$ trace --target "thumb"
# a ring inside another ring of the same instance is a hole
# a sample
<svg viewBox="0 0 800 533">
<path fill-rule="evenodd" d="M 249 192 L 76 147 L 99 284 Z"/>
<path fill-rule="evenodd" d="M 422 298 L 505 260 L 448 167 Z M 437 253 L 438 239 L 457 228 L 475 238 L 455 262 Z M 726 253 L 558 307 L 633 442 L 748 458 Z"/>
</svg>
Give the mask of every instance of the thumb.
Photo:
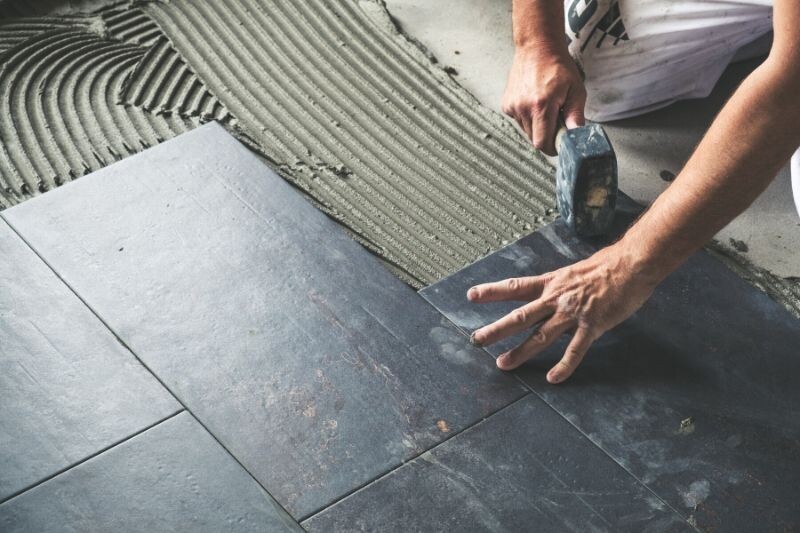
<svg viewBox="0 0 800 533">
<path fill-rule="evenodd" d="M 585 92 L 581 91 L 578 95 L 571 91 L 564 103 L 562 107 L 562 111 L 565 123 L 567 128 L 570 129 L 585 125 L 584 107 L 586 99 Z"/>
</svg>

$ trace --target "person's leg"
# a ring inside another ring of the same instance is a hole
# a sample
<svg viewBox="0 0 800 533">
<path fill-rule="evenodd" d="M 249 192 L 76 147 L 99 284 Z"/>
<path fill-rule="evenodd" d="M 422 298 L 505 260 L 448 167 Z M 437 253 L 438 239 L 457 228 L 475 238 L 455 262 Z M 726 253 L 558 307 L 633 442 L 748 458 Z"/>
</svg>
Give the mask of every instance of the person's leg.
<svg viewBox="0 0 800 533">
<path fill-rule="evenodd" d="M 771 9 L 769 0 L 718 1 L 640 0 L 565 0 L 565 22 L 570 51 L 584 73 L 588 96 L 585 115 L 592 121 L 606 121 L 637 115 L 668 105 L 676 100 L 707 96 L 737 51 L 771 30 Z"/>
</svg>

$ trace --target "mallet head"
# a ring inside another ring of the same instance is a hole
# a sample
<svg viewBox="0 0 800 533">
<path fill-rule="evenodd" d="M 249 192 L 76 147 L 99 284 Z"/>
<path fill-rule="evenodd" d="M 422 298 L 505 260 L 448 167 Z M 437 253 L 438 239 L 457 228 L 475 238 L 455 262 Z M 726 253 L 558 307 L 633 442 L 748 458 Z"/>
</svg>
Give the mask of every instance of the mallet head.
<svg viewBox="0 0 800 533">
<path fill-rule="evenodd" d="M 568 226 L 579 236 L 597 236 L 606 233 L 613 222 L 618 188 L 617 162 L 615 153 L 602 127 L 596 123 L 559 132 L 556 142 L 559 161 L 556 178 L 556 194 L 559 213 Z"/>
</svg>

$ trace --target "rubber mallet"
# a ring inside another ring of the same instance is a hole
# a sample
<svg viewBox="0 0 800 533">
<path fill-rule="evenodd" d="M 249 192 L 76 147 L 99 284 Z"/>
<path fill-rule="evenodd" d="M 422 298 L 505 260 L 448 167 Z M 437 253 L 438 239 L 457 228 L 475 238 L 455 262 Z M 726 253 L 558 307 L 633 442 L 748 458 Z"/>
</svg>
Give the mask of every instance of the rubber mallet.
<svg viewBox="0 0 800 533">
<path fill-rule="evenodd" d="M 605 234 L 609 230 L 614 218 L 618 188 L 618 174 L 616 154 L 603 128 L 598 124 L 591 124 L 567 130 L 562 124 L 556 136 L 556 148 L 558 155 L 556 182 L 557 205 L 561 217 L 572 231 L 579 236 L 597 236 Z"/>
</svg>

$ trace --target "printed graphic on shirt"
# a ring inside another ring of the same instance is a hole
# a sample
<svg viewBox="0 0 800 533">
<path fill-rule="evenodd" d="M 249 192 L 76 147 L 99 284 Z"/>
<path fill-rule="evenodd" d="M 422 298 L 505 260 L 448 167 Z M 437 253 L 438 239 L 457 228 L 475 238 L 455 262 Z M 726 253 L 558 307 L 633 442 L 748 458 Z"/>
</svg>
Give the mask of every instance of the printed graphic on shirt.
<svg viewBox="0 0 800 533">
<path fill-rule="evenodd" d="M 622 19 L 618 0 L 568 0 L 566 7 L 567 39 L 571 49 L 576 47 L 571 43 L 576 42 L 581 53 L 590 45 L 599 48 L 603 46 L 614 46 L 621 42 L 629 39 Z"/>
</svg>

